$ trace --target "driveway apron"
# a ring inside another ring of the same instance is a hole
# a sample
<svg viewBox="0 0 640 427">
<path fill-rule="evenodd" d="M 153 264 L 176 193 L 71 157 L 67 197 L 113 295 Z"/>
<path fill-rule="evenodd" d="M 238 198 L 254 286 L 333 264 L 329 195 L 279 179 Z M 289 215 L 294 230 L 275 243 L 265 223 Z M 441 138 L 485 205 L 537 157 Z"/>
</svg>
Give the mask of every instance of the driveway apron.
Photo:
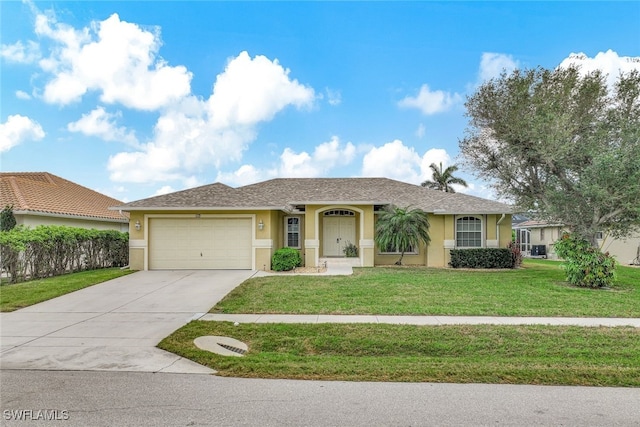
<svg viewBox="0 0 640 427">
<path fill-rule="evenodd" d="M 141 271 L 78 291 L 13 312 L 0 314 L 0 332 L 1 338 L 0 369 L 81 370 L 194 373 L 213 373 L 210 369 L 155 347 L 162 339 L 193 319 L 199 318 L 240 283 L 254 275 L 256 271 L 242 270 L 213 270 L 199 271 L 182 270 L 178 271 Z"/>
</svg>

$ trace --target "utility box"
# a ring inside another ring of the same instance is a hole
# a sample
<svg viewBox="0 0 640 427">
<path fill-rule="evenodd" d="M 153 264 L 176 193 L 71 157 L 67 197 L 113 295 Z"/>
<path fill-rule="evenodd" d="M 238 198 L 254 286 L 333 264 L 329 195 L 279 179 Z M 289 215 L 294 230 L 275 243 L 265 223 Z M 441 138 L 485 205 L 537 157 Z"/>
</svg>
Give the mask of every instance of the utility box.
<svg viewBox="0 0 640 427">
<path fill-rule="evenodd" d="M 544 245 L 532 245 L 531 250 L 531 256 L 535 256 L 544 257 L 546 258 L 546 246 Z"/>
</svg>

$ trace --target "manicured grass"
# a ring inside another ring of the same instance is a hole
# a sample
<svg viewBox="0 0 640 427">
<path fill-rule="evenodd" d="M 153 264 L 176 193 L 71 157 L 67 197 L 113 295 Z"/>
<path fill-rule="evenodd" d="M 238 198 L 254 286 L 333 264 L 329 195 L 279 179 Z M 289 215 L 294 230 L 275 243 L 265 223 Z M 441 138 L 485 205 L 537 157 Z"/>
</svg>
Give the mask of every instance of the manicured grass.
<svg viewBox="0 0 640 427">
<path fill-rule="evenodd" d="M 548 316 L 573 317 L 640 317 L 640 268 L 617 267 L 617 280 L 613 289 L 601 290 L 578 288 L 568 286 L 559 262 L 539 260 L 527 260 L 522 269 L 512 270 L 488 271 L 395 267 L 383 267 L 354 269 L 354 276 L 274 276 L 251 279 L 242 284 L 210 311 L 217 313 L 258 313 L 424 315 Z"/>
<path fill-rule="evenodd" d="M 162 341 L 159 347 L 215 369 L 222 376 L 327 380 L 481 383 L 538 384 L 640 387 L 640 329 L 631 327 L 603 328 L 555 326 L 507 326 L 475 325 L 453 326 L 422 326 L 371 324 L 243 324 L 236 326 L 228 322 L 193 321 Z M 207 335 L 230 336 L 248 344 L 250 351 L 243 357 L 224 357 L 199 349 L 192 343 L 195 338 Z"/>
<path fill-rule="evenodd" d="M 13 311 L 22 308 L 44 301 L 90 286 L 122 276 L 132 273 L 132 270 L 122 270 L 118 268 L 105 269 L 86 271 L 68 274 L 60 276 L 14 284 L 7 284 L 0 286 L 0 311 L 5 312 Z"/>
</svg>

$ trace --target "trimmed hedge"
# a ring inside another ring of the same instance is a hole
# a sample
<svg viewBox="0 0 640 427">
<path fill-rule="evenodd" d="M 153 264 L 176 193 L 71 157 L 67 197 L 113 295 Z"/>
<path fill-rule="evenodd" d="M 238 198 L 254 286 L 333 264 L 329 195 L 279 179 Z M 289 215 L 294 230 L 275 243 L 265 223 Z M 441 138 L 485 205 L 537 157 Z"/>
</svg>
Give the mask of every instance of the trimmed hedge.
<svg viewBox="0 0 640 427">
<path fill-rule="evenodd" d="M 31 279 L 44 278 L 82 270 L 89 270 L 110 267 L 120 267 L 128 265 L 128 246 L 129 238 L 128 233 L 124 233 L 114 230 L 99 230 L 60 226 L 38 226 L 33 229 L 20 226 L 8 231 L 0 231 L 0 259 L 2 269 L 7 272 L 12 283 Z"/>
<path fill-rule="evenodd" d="M 272 270 L 277 271 L 289 271 L 293 269 L 302 265 L 302 259 L 300 254 L 298 250 L 291 248 L 281 248 L 276 251 L 272 257 Z"/>
<path fill-rule="evenodd" d="M 451 249 L 451 262 L 448 264 L 453 268 L 480 268 L 484 269 L 501 268 L 515 268 L 514 258 L 510 249 L 504 248 L 476 248 L 472 249 Z"/>
</svg>

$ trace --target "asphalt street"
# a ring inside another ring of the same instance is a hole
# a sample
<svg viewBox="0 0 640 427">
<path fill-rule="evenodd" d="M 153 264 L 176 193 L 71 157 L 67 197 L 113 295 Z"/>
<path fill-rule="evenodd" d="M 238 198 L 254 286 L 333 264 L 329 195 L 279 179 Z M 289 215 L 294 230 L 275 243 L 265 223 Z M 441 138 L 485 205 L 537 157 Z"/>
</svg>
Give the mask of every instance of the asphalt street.
<svg viewBox="0 0 640 427">
<path fill-rule="evenodd" d="M 186 374 L 119 372 L 1 370 L 0 375 L 2 416 L 0 424 L 7 426 L 290 426 L 634 426 L 640 425 L 640 390 L 627 388 L 568 387 L 513 385 L 406 383 L 366 383 L 223 378 L 205 374 Z M 43 421 L 42 417 L 51 417 L 52 421 Z"/>
</svg>

